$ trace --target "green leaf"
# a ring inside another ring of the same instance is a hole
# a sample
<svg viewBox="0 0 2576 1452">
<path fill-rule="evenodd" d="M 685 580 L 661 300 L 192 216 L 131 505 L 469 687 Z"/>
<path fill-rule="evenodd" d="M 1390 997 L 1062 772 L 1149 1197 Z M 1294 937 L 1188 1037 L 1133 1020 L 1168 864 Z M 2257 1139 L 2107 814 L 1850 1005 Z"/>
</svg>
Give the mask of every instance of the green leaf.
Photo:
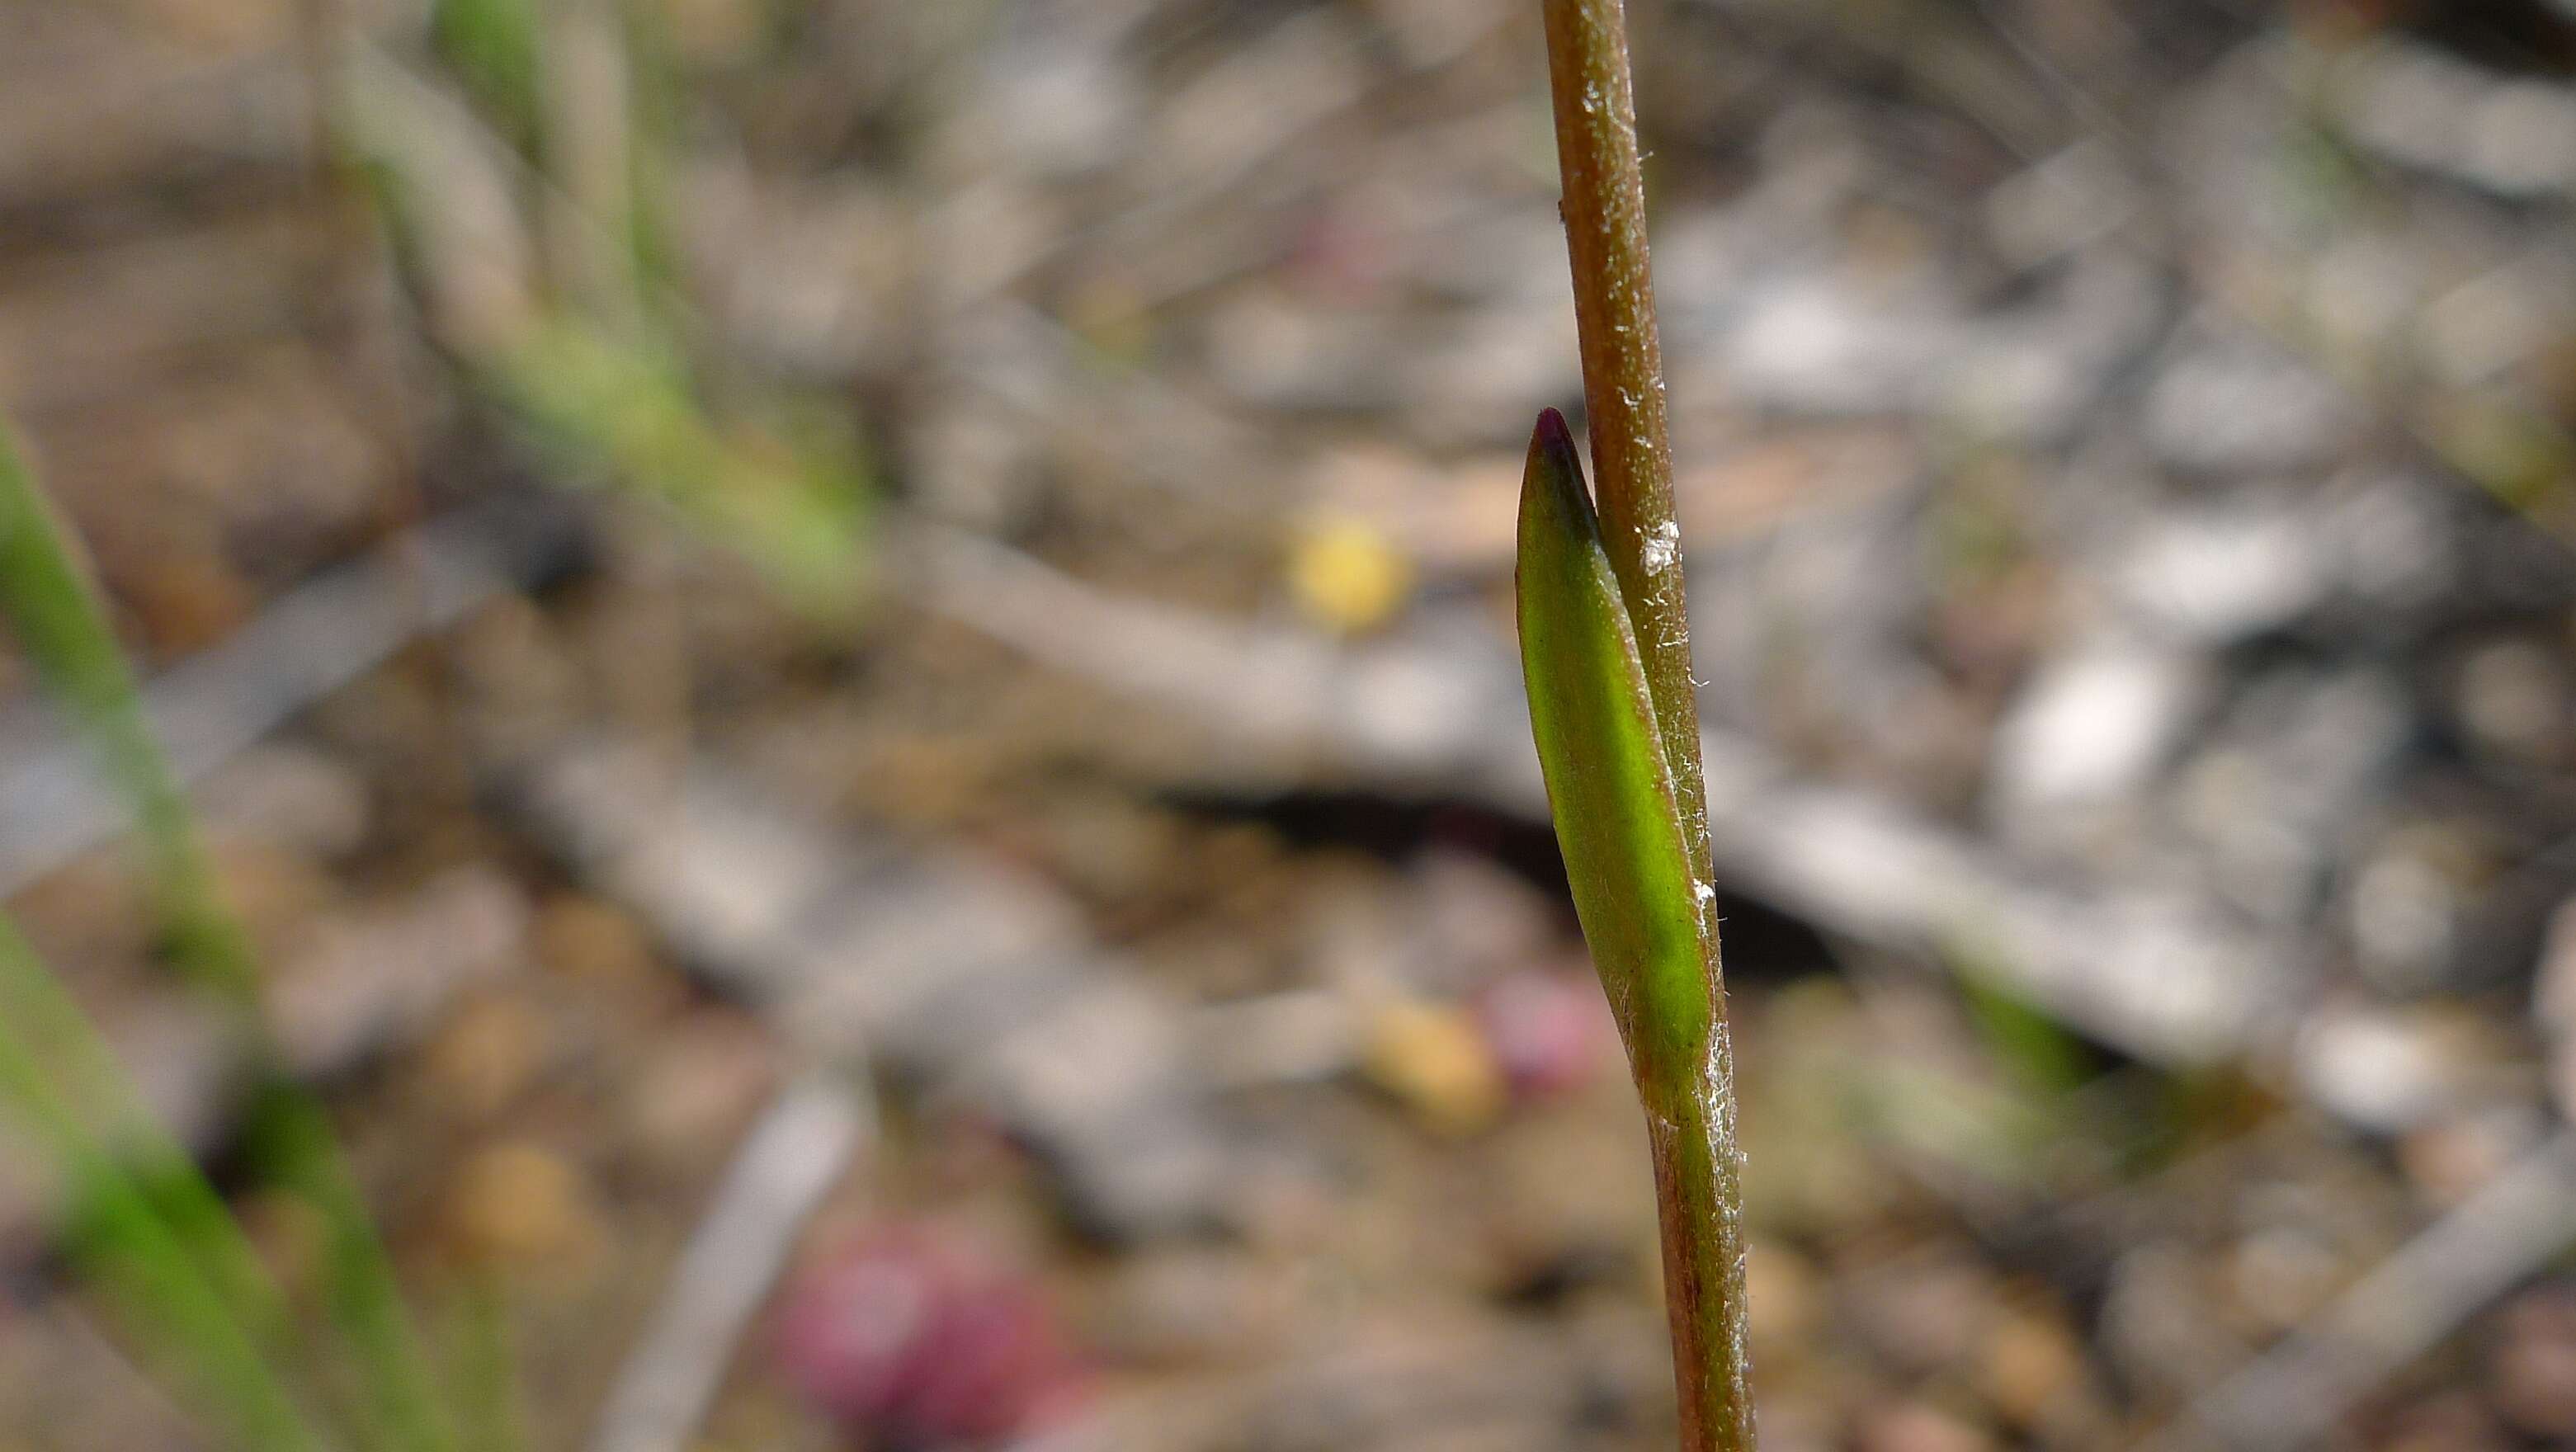
<svg viewBox="0 0 2576 1452">
<path fill-rule="evenodd" d="M 430 13 L 430 41 L 439 54 L 467 83 L 521 149 L 532 151 L 538 138 L 544 70 L 543 17 L 533 0 L 437 0 Z"/>
<path fill-rule="evenodd" d="M 2082 1088 L 2095 1075 L 2082 1042 L 2055 1019 L 2004 985 L 1999 976 L 1973 960 L 1962 960 L 1958 980 L 1971 1021 L 1990 1054 L 2006 1072 L 2014 1086 L 2046 1102 L 2060 1100 Z"/>
<path fill-rule="evenodd" d="M 1707 1061 L 1714 1016 L 1707 890 L 1693 878 L 1671 762 L 1664 756 L 1632 619 L 1606 556 L 1595 511 L 1565 421 L 1552 409 L 1539 419 L 1526 467 L 1519 517 L 1516 592 L 1519 630 L 1534 736 L 1578 916 L 1650 1107 L 1667 1095 L 1695 1092 Z"/>
<path fill-rule="evenodd" d="M 856 441 L 814 418 L 782 421 L 803 426 L 765 430 L 740 420 L 720 421 L 700 405 L 678 351 L 620 337 L 565 312 L 532 329 L 524 342 L 491 360 L 484 381 L 544 446 L 561 456 L 567 473 L 615 480 L 631 493 L 655 501 L 750 561 L 791 601 L 824 621 L 847 620 L 863 594 L 869 511 Z"/>
</svg>

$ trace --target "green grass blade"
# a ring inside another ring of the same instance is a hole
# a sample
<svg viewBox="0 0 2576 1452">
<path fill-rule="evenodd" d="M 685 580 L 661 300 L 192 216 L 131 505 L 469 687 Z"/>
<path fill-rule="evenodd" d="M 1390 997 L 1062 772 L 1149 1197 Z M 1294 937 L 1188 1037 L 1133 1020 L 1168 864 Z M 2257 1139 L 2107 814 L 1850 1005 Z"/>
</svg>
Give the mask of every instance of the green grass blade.
<svg viewBox="0 0 2576 1452">
<path fill-rule="evenodd" d="M 398 1452 L 448 1452 L 458 1444 L 386 1251 L 320 1102 L 288 1081 L 272 1079 L 251 1115 L 248 1138 L 265 1178 L 300 1197 L 320 1212 L 325 1232 L 323 1284 L 332 1322 L 352 1352 L 362 1377 L 373 1440 Z"/>
<path fill-rule="evenodd" d="M 109 779 L 134 812 L 174 963 L 206 985 L 245 1001 L 255 993 L 256 979 L 248 946 L 224 912 L 182 788 L 152 732 L 142 708 L 137 683 L 66 531 L 31 474 L 9 430 L 0 425 L 0 610 L 44 681 L 95 750 Z"/>
<path fill-rule="evenodd" d="M 9 429 L 0 425 L 0 614 L 103 761 L 110 785 L 124 797 L 136 820 L 166 937 L 166 957 L 183 978 L 217 990 L 251 1041 L 264 1084 L 250 1117 L 249 1134 L 276 1180 L 307 1198 L 326 1218 L 330 1241 L 328 1296 L 335 1324 L 352 1349 L 366 1382 L 366 1410 L 382 1443 L 401 1452 L 448 1452 L 455 1444 L 403 1306 L 392 1266 L 319 1104 L 284 1076 L 262 1010 L 254 951 L 241 924 L 225 904 L 184 792 L 149 725 L 140 690 L 66 530 L 45 498 Z"/>
<path fill-rule="evenodd" d="M 506 1289 L 496 1277 L 477 1273 L 454 1288 L 446 1317 L 448 1382 L 467 1446 L 478 1452 L 524 1452 L 529 1444 L 515 1378 Z"/>
<path fill-rule="evenodd" d="M 660 505 L 753 564 L 789 602 L 824 620 L 846 619 L 865 593 L 870 519 L 857 445 L 808 419 L 803 429 L 727 429 L 699 405 L 683 361 L 667 350 L 624 339 L 566 313 L 533 328 L 526 340 L 482 374 L 492 394 L 575 472 L 603 476 Z"/>
<path fill-rule="evenodd" d="M 191 1159 L 142 1102 L 126 1072 L 86 1016 L 5 919 L 0 919 L 0 1025 L 25 1045 L 42 1045 L 42 1057 L 27 1057 L 42 1073 L 47 1094 L 93 1119 L 153 1209 L 244 1326 L 270 1344 L 283 1342 L 288 1320 L 285 1303 L 228 1208 Z"/>
<path fill-rule="evenodd" d="M 1999 976 L 1984 971 L 1970 960 L 1958 977 L 1969 1018 L 1989 1053 L 2016 1088 L 2044 1102 L 2057 1102 L 2081 1089 L 2095 1075 L 2081 1041 L 2054 1018 L 2002 985 Z"/>
<path fill-rule="evenodd" d="M 149 1345 L 166 1373 L 235 1445 L 258 1452 L 318 1452 L 322 1445 L 261 1343 L 274 1343 L 284 1322 L 275 1295 L 210 1187 L 167 1138 L 141 1129 L 139 1107 L 123 1102 L 119 1077 L 96 1072 L 107 1051 L 12 925 L 0 918 L 0 1102 L 14 1111 L 64 1177 L 72 1216 L 67 1242 L 75 1261 L 104 1289 L 130 1334 Z M 115 1144 L 87 1124 L 76 1103 L 115 1106 Z"/>
</svg>

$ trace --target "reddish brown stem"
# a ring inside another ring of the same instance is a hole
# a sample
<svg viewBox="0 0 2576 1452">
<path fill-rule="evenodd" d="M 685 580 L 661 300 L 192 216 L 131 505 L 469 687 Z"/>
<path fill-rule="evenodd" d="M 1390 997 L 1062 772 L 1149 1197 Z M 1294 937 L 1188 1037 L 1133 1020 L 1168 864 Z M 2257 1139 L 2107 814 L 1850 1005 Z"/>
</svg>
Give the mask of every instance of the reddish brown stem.
<svg viewBox="0 0 2576 1452">
<path fill-rule="evenodd" d="M 1708 1038 L 1685 1063 L 1635 1062 L 1652 1140 L 1684 1452 L 1752 1452 L 1756 1442 L 1750 1392 L 1734 1103 L 1712 882 L 1682 563 L 1673 505 L 1671 453 L 1650 270 L 1625 21 L 1621 0 L 1543 0 L 1552 96 L 1601 535 L 1634 627 L 1663 750 L 1671 768 L 1694 884 L 1700 887 L 1701 943 L 1712 1017 Z"/>
<path fill-rule="evenodd" d="M 1620 0 L 1543 0 L 1562 189 L 1560 208 L 1568 239 L 1598 511 L 1605 545 L 1636 626 L 1649 687 L 1690 834 L 1694 869 L 1706 881 L 1709 868 L 1683 573 L 1673 508 L 1671 459 L 1661 352 L 1654 305 L 1624 12 Z"/>
</svg>

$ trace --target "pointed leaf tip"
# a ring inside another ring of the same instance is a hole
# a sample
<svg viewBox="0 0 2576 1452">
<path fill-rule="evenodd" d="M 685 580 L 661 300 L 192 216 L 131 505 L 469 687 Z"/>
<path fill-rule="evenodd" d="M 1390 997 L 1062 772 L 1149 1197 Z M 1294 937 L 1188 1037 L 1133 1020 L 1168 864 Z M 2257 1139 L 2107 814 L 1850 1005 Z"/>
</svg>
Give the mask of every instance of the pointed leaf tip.
<svg viewBox="0 0 2576 1452">
<path fill-rule="evenodd" d="M 1591 497 L 1568 425 L 1560 412 L 1550 407 L 1538 415 L 1525 467 L 1520 513 L 1521 555 L 1526 561 L 1536 534 L 1558 541 L 1584 541 L 1597 548 L 1600 535 Z"/>
<path fill-rule="evenodd" d="M 1527 468 L 1533 478 L 1544 475 L 1548 483 L 1559 488 L 1570 487 L 1573 493 L 1583 498 L 1589 512 L 1590 496 L 1571 431 L 1563 415 L 1553 407 L 1541 411 L 1534 428 Z"/>
</svg>

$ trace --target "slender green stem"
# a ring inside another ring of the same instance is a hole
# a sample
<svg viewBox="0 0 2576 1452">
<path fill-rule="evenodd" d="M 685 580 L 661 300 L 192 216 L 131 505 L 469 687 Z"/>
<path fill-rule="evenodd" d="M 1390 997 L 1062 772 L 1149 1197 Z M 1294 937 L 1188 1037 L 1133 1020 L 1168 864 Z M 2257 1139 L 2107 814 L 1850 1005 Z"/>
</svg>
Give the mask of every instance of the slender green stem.
<svg viewBox="0 0 2576 1452">
<path fill-rule="evenodd" d="M 1707 1019 L 1679 1054 L 1648 1050 L 1646 1036 L 1630 1033 L 1632 1061 L 1652 1138 L 1684 1452 L 1747 1452 L 1754 1447 L 1733 1088 L 1697 717 L 1659 338 L 1655 317 L 1625 21 L 1621 0 L 1542 0 L 1553 102 L 1602 548 L 1623 599 L 1682 831 Z"/>
</svg>

